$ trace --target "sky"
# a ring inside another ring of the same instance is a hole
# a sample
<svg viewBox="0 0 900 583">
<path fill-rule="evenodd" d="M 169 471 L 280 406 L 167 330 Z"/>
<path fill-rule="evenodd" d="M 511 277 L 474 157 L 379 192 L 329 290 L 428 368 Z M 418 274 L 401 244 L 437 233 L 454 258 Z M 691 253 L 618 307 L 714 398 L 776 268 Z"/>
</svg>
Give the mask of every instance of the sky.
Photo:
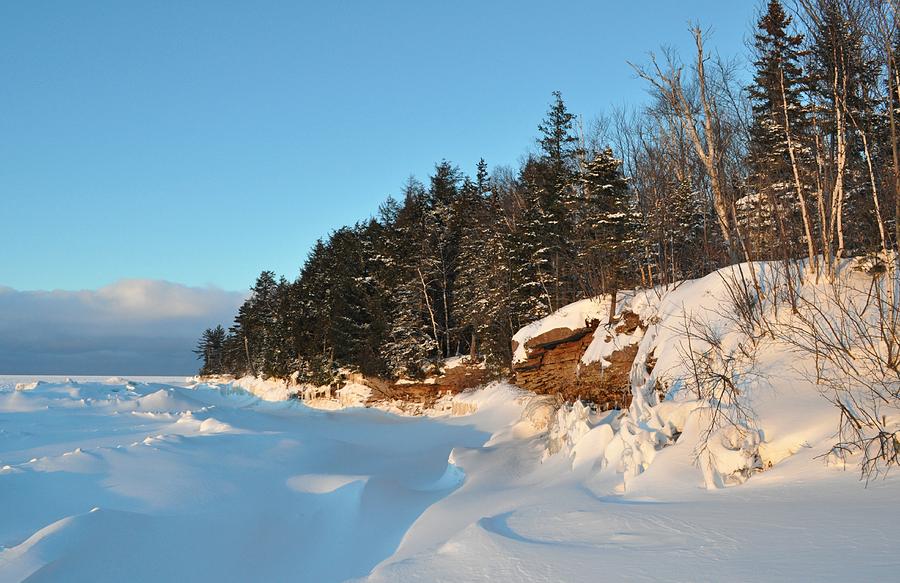
<svg viewBox="0 0 900 583">
<path fill-rule="evenodd" d="M 662 0 L 547 2 L 514 1 L 400 2 L 206 1 L 202 2 L 50 1 L 0 3 L 0 285 L 19 293 L 59 290 L 96 292 L 126 280 L 156 281 L 217 295 L 226 290 L 243 293 L 263 268 L 294 278 L 313 242 L 333 229 L 371 216 L 388 194 L 396 194 L 410 173 L 425 179 L 437 161 L 448 159 L 470 173 L 481 156 L 491 165 L 512 164 L 533 147 L 536 129 L 555 89 L 561 91 L 571 111 L 589 120 L 620 105 L 641 103 L 646 88 L 625 61 L 646 62 L 649 51 L 671 45 L 690 55 L 689 21 L 712 30 L 709 46 L 725 55 L 743 54 L 757 6 L 756 1 Z M 0 303 L 0 325 L 11 316 Z"/>
<path fill-rule="evenodd" d="M 199 332 L 215 321 L 227 322 L 243 300 L 245 294 L 212 288 L 199 288 L 155 280 L 122 280 L 95 290 L 69 291 L 22 291 L 0 287 L 0 374 L 111 375 L 152 375 L 193 374 L 198 367 L 193 350 Z"/>
</svg>

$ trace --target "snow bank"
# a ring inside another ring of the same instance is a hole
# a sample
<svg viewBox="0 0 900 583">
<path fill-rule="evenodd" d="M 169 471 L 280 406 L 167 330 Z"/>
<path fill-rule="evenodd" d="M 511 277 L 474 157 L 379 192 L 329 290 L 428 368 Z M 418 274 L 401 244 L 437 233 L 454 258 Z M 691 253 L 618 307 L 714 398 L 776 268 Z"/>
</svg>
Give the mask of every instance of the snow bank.
<svg viewBox="0 0 900 583">
<path fill-rule="evenodd" d="M 462 366 L 480 368 L 484 368 L 486 364 L 482 361 L 473 363 L 469 356 L 453 356 L 455 357 L 450 357 L 443 360 L 440 368 L 444 371 L 451 370 Z"/>
<path fill-rule="evenodd" d="M 266 380 L 251 376 L 246 376 L 232 381 L 231 385 L 245 390 L 265 401 L 283 401 L 292 398 L 298 391 L 297 387 L 292 385 L 286 380 L 270 379 Z"/>
<path fill-rule="evenodd" d="M 44 381 L 37 380 L 39 381 L 35 381 L 26 383 L 16 383 L 15 388 L 16 391 L 24 391 L 33 390 L 42 384 L 45 384 Z"/>
<path fill-rule="evenodd" d="M 336 390 L 337 399 L 342 407 L 364 407 L 371 396 L 372 389 L 365 385 L 357 383 L 349 383 Z"/>
</svg>

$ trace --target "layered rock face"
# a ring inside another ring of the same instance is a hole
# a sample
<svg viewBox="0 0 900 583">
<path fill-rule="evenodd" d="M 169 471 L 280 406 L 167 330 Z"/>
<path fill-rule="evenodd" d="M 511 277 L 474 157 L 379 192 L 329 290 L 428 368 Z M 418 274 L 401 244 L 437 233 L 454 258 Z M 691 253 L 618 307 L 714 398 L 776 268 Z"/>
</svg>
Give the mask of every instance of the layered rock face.
<svg viewBox="0 0 900 583">
<path fill-rule="evenodd" d="M 601 326 L 598 320 L 587 321 L 585 326 L 577 329 L 557 328 L 543 333 L 528 340 L 525 344 L 527 360 L 513 364 L 514 381 L 518 386 L 537 393 L 559 395 L 565 402 L 579 399 L 593 402 L 601 409 L 627 408 L 631 403 L 630 373 L 638 348 L 637 340 L 629 342 L 641 324 L 637 315 L 626 311 L 618 319 L 612 328 Z M 583 358 L 591 345 L 598 342 L 604 342 L 614 346 L 598 361 L 585 363 Z M 514 342 L 513 353 L 518 348 Z"/>
<path fill-rule="evenodd" d="M 477 387 L 486 383 L 489 379 L 488 371 L 481 367 L 463 364 L 446 370 L 440 376 L 429 376 L 423 381 L 411 381 L 381 382 L 378 387 L 373 386 L 372 400 L 386 399 L 422 403 L 427 406 L 432 406 L 437 399 L 444 395 L 455 394 L 467 389 Z"/>
<path fill-rule="evenodd" d="M 371 405 L 377 403 L 392 402 L 408 404 L 420 408 L 433 407 L 436 401 L 442 397 L 456 394 L 465 390 L 486 384 L 492 376 L 483 366 L 466 362 L 458 358 L 446 360 L 445 365 L 451 361 L 457 361 L 446 367 L 438 374 L 432 374 L 421 380 L 402 379 L 394 381 L 352 373 L 343 378 L 344 382 L 360 384 L 369 388 L 371 392 L 366 404 Z"/>
</svg>

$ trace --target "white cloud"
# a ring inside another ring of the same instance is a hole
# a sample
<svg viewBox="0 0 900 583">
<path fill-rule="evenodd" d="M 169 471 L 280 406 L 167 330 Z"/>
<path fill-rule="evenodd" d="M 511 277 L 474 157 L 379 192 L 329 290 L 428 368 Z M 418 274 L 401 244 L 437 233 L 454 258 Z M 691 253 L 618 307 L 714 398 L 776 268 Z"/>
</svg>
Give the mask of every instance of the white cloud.
<svg viewBox="0 0 900 583">
<path fill-rule="evenodd" d="M 68 291 L 20 291 L 0 286 L 0 374 L 189 374 L 198 368 L 191 349 L 204 328 L 218 324 L 228 325 L 246 294 L 211 287 L 197 288 L 160 280 L 128 279 L 94 290 Z"/>
</svg>

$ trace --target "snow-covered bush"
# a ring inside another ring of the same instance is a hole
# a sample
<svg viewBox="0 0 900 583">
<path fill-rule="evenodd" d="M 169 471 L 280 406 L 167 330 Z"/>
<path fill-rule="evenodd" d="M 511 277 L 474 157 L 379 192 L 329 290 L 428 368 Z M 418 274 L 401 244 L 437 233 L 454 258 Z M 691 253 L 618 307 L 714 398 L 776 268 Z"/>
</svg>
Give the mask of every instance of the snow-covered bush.
<svg viewBox="0 0 900 583">
<path fill-rule="evenodd" d="M 763 468 L 759 455 L 760 435 L 758 431 L 734 425 L 729 425 L 709 433 L 698 456 L 698 460 L 708 488 L 721 488 L 734 483 L 741 483 L 749 477 L 751 472 Z"/>
<path fill-rule="evenodd" d="M 900 279 L 895 256 L 844 262 L 831 278 L 817 285 L 808 277 L 797 286 L 793 311 L 776 322 L 775 326 L 779 339 L 810 363 L 806 373 L 819 387 L 821 392 L 840 412 L 838 439 L 829 456 L 844 462 L 849 455 L 861 454 L 860 469 L 866 479 L 887 471 L 900 463 L 900 302 Z"/>
</svg>

